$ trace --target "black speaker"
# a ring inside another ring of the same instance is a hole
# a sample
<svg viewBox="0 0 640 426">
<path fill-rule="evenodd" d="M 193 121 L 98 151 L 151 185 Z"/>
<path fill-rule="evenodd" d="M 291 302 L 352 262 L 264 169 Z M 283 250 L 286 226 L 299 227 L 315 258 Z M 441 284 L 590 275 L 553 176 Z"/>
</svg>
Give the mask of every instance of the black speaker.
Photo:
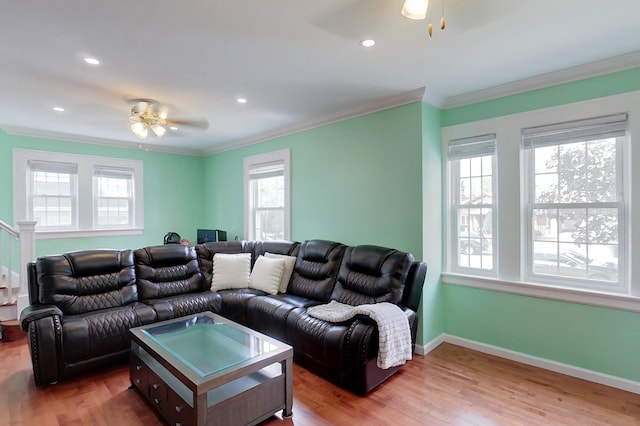
<svg viewBox="0 0 640 426">
<path fill-rule="evenodd" d="M 205 229 L 197 229 L 197 243 L 200 244 L 208 242 L 227 241 L 227 235 L 226 231 L 224 231 L 217 229 L 213 230 Z"/>
</svg>

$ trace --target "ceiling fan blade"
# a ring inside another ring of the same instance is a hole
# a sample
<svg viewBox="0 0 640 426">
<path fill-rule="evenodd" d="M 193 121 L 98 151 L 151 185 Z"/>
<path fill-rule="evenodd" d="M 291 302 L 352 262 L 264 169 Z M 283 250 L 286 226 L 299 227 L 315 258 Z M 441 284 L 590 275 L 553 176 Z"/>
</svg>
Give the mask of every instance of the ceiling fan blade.
<svg viewBox="0 0 640 426">
<path fill-rule="evenodd" d="M 184 120 L 178 119 L 167 119 L 167 123 L 169 126 L 184 127 L 201 130 L 203 131 L 209 129 L 209 122 L 205 119 Z"/>
</svg>

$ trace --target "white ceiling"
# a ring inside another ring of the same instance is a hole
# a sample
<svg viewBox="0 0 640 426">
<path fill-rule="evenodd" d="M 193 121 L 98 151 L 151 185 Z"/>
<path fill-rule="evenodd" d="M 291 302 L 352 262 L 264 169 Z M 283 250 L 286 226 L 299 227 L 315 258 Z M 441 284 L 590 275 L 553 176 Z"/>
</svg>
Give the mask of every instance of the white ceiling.
<svg viewBox="0 0 640 426">
<path fill-rule="evenodd" d="M 0 127 L 6 132 L 137 147 L 140 141 L 128 130 L 129 98 L 152 98 L 168 106 L 171 118 L 209 121 L 208 130 L 181 129 L 161 139 L 149 138 L 145 144 L 152 149 L 203 154 L 283 134 L 352 112 L 363 111 L 413 98 L 423 100 L 444 107 L 493 96 L 501 91 L 493 87 L 515 88 L 507 83 L 522 80 L 547 84 L 554 80 L 533 78 L 542 75 L 560 79 L 640 65 L 640 1 L 636 0 L 444 0 L 447 28 L 438 30 L 443 0 L 431 0 L 434 28 L 433 38 L 428 38 L 425 21 L 413 21 L 399 15 L 403 0 L 138 0 L 80 1 L 23 0 L 3 2 L 0 12 Z M 81 62 L 86 55 L 101 59 L 101 66 L 93 67 Z M 358 43 L 369 36 L 378 42 L 374 48 L 364 49 Z M 249 99 L 243 106 L 235 101 L 240 95 Z M 65 107 L 65 113 L 54 112 L 53 106 Z"/>
</svg>

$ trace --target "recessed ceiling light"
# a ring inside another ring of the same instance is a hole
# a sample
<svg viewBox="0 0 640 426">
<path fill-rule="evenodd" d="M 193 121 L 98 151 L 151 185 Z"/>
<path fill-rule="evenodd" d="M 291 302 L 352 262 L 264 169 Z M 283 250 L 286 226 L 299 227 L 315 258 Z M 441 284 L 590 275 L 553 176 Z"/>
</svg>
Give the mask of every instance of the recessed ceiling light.
<svg viewBox="0 0 640 426">
<path fill-rule="evenodd" d="M 360 42 L 361 46 L 366 47 L 372 47 L 376 44 L 375 40 L 371 39 L 367 39 Z"/>
<path fill-rule="evenodd" d="M 178 130 L 178 127 L 174 126 L 170 126 L 169 128 L 171 129 L 169 130 L 176 131 Z"/>
<path fill-rule="evenodd" d="M 62 107 L 57 106 L 52 108 L 54 109 L 52 110 L 59 112 L 63 112 L 66 110 Z"/>
<path fill-rule="evenodd" d="M 247 103 L 247 99 L 245 98 L 239 97 L 241 98 L 237 98 L 237 102 L 243 104 Z"/>
<path fill-rule="evenodd" d="M 83 60 L 86 63 L 90 65 L 99 65 L 100 63 L 101 62 L 97 59 L 92 57 L 84 57 Z"/>
</svg>

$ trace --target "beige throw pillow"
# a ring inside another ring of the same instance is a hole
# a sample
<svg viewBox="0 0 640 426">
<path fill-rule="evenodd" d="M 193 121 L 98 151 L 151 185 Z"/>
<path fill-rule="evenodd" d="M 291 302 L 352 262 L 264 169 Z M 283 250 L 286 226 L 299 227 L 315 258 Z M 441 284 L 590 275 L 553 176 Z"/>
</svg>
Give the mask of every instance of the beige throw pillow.
<svg viewBox="0 0 640 426">
<path fill-rule="evenodd" d="M 272 295 L 277 294 L 284 268 L 284 259 L 267 258 L 267 257 L 261 255 L 257 259 L 251 272 L 249 280 L 249 287 L 255 289 L 260 290 Z"/>
<path fill-rule="evenodd" d="M 245 253 L 230 254 L 222 253 L 216 253 L 213 257 L 213 269 L 211 290 L 214 291 L 226 289 L 240 288 L 244 288 L 248 287 L 251 268 L 251 253 Z"/>
<path fill-rule="evenodd" d="M 295 266 L 296 258 L 295 256 L 291 256 L 271 253 L 268 252 L 264 255 L 269 258 L 273 258 L 284 259 L 285 263 L 284 269 L 280 283 L 279 290 L 277 290 L 281 293 L 285 293 L 286 291 L 291 277 Z"/>
</svg>

